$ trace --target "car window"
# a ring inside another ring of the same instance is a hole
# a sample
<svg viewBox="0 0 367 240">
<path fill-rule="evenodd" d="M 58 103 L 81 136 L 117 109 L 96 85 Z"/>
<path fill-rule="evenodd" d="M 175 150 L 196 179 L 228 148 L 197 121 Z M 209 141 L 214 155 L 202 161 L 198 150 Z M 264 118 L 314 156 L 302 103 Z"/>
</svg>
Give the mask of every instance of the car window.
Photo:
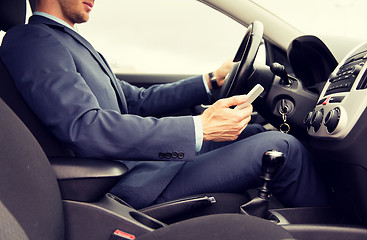
<svg viewBox="0 0 367 240">
<path fill-rule="evenodd" d="M 115 72 L 120 73 L 174 73 L 193 74 L 206 72 L 214 70 L 225 61 L 233 58 L 245 32 L 246 28 L 232 19 L 197 1 L 193 0 L 105 0 L 96 1 L 90 16 L 88 23 L 84 23 L 77 26 L 78 31 L 95 46 L 95 48 L 103 54 Z"/>
<path fill-rule="evenodd" d="M 306 1 L 302 0 L 280 0 L 276 1 L 272 0 L 251 0 L 261 6 L 270 12 L 276 15 L 300 30 L 306 34 L 327 35 L 341 36 L 354 37 L 358 36 L 367 38 L 367 31 L 361 30 L 361 23 L 366 22 L 366 17 L 365 10 L 367 6 L 367 2 L 364 0 L 347 1 L 343 0 L 330 0 L 326 1 L 314 0 L 310 0 Z"/>
<path fill-rule="evenodd" d="M 0 41 L 1 41 L 5 34 L 5 32 L 4 31 L 0 31 Z"/>
</svg>

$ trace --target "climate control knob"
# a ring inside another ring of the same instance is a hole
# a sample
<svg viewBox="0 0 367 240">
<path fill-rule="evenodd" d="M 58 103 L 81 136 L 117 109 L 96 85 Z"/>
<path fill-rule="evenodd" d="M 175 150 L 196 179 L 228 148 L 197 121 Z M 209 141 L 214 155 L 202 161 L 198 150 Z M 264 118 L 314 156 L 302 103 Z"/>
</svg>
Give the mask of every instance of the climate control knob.
<svg viewBox="0 0 367 240">
<path fill-rule="evenodd" d="M 317 132 L 321 126 L 324 114 L 324 110 L 322 109 L 319 110 L 314 113 L 310 122 L 311 126 L 314 127 L 314 131 Z"/>
<path fill-rule="evenodd" d="M 326 127 L 328 132 L 331 133 L 336 129 L 340 120 L 340 116 L 341 110 L 337 107 L 328 112 L 328 113 L 325 118 L 324 124 Z"/>
<path fill-rule="evenodd" d="M 309 112 L 306 116 L 303 121 L 304 125 L 308 128 L 311 126 L 311 122 L 313 114 L 312 110 L 311 112 Z"/>
</svg>

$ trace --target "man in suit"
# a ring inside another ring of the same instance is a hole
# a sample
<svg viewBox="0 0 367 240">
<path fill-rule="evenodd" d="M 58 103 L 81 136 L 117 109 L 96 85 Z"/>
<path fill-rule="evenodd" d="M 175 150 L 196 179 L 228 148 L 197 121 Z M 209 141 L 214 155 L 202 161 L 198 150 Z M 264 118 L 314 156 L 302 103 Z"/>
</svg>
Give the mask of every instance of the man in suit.
<svg viewBox="0 0 367 240">
<path fill-rule="evenodd" d="M 276 176 L 273 186 L 273 191 L 286 206 L 313 206 L 327 204 L 326 191 L 316 173 L 310 156 L 306 149 L 292 136 L 273 131 L 268 131 L 257 125 L 248 125 L 252 110 L 251 105 L 243 109 L 230 108 L 248 101 L 245 96 L 235 96 L 217 101 L 200 116 L 164 117 L 159 119 L 154 116 L 204 103 L 210 103 L 210 91 L 213 87 L 207 74 L 169 84 L 153 86 L 147 89 L 138 88 L 117 79 L 102 56 L 93 48 L 89 42 L 73 30 L 74 24 L 86 22 L 95 0 L 39 0 L 37 10 L 30 19 L 29 24 L 16 27 L 9 31 L 4 38 L 1 51 L 1 57 L 14 80 L 17 88 L 35 113 L 54 135 L 71 148 L 78 156 L 122 160 L 130 169 L 117 186 L 111 191 L 135 207 L 139 208 L 189 195 L 207 192 L 242 192 L 259 184 L 262 154 L 269 149 L 277 149 L 285 154 L 285 164 Z M 217 85 L 221 86 L 231 66 L 228 62 L 214 72 L 217 80 Z"/>
</svg>

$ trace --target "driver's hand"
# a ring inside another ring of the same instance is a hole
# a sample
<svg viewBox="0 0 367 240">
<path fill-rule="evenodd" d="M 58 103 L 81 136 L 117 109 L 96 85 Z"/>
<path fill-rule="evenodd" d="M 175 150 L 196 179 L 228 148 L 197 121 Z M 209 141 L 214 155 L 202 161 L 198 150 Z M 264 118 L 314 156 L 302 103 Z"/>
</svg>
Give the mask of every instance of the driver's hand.
<svg viewBox="0 0 367 240">
<path fill-rule="evenodd" d="M 243 95 L 235 96 L 228 98 L 221 99 L 216 102 L 203 112 L 204 113 L 200 116 L 202 121 L 203 129 L 203 138 L 205 142 L 209 140 L 218 142 L 227 141 L 231 141 L 236 140 L 241 133 L 247 126 L 251 118 L 251 114 L 253 109 L 251 104 L 243 109 L 233 108 L 235 109 L 229 107 L 233 106 L 240 105 L 248 100 L 247 96 Z"/>
<path fill-rule="evenodd" d="M 233 67 L 234 63 L 232 60 L 228 60 L 223 64 L 215 71 L 214 70 L 213 74 L 216 78 L 216 79 L 218 86 L 222 86 L 227 75 Z M 206 77 L 208 84 L 209 88 L 212 89 L 211 84 L 209 80 L 210 80 L 208 74 Z"/>
</svg>

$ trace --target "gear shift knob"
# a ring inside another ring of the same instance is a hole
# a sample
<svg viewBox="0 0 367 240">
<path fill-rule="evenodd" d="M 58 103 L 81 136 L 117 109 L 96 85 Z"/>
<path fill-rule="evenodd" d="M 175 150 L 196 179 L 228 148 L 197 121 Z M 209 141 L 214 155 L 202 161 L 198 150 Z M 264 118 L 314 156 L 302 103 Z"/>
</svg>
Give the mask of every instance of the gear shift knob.
<svg viewBox="0 0 367 240">
<path fill-rule="evenodd" d="M 268 186 L 276 173 L 279 169 L 284 163 L 285 159 L 283 153 L 276 150 L 269 150 L 264 153 L 262 160 L 262 174 L 261 178 L 264 180 L 262 186 L 258 188 L 258 197 L 265 199 L 269 199 L 270 197 L 270 192 L 268 188 Z"/>
<path fill-rule="evenodd" d="M 265 175 L 269 174 L 271 178 L 275 175 L 278 169 L 283 165 L 285 160 L 284 155 L 283 153 L 276 150 L 270 150 L 266 152 L 265 152 L 262 159 L 262 170 L 264 174 Z"/>
</svg>

